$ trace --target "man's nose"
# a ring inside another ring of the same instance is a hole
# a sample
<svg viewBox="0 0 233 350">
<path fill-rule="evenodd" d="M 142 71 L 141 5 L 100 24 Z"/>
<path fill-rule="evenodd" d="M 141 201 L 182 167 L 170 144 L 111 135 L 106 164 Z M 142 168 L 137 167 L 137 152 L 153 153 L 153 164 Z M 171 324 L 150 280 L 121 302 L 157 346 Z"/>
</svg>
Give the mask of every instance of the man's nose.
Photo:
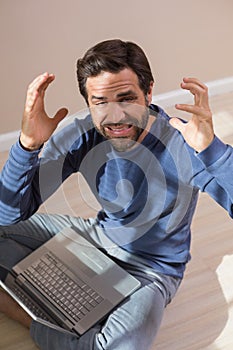
<svg viewBox="0 0 233 350">
<path fill-rule="evenodd" d="M 125 119 L 125 114 L 123 106 L 123 104 L 116 102 L 109 102 L 107 108 L 107 114 L 106 112 L 104 123 L 109 124 L 114 123 L 112 124 L 116 124 L 120 122 Z"/>
</svg>

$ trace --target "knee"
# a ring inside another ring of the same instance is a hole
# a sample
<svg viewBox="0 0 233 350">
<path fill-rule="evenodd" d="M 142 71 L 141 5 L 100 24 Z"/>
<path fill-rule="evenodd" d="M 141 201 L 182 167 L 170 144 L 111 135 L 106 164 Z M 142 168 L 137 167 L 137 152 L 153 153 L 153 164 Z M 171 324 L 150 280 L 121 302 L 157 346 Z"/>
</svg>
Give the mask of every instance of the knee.
<svg viewBox="0 0 233 350">
<path fill-rule="evenodd" d="M 133 350 L 138 349 L 149 350 L 155 338 L 161 322 L 161 317 L 159 317 L 152 310 L 146 313 L 138 307 L 138 313 L 132 312 L 132 316 L 126 315 L 123 317 L 118 318 L 114 313 L 110 315 L 108 320 L 105 325 L 101 330 L 96 337 L 96 340 L 98 344 L 97 348 L 105 349 L 124 350 Z"/>
</svg>

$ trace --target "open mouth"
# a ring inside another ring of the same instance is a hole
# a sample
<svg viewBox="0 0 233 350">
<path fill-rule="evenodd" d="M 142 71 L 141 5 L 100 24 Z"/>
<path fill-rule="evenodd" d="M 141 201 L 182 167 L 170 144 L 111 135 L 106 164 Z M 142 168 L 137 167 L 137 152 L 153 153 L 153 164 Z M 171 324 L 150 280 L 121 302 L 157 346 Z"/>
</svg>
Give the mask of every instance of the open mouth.
<svg viewBox="0 0 233 350">
<path fill-rule="evenodd" d="M 130 133 L 133 128 L 133 125 L 131 124 L 109 124 L 104 126 L 105 132 L 109 135 L 117 137 L 127 137 Z"/>
</svg>

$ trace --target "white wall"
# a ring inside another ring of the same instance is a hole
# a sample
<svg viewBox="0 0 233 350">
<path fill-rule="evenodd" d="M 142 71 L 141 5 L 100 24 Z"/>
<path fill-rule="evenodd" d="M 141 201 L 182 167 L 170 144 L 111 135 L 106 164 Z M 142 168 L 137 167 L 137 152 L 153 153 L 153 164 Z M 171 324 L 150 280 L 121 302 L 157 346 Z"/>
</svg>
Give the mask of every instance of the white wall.
<svg viewBox="0 0 233 350">
<path fill-rule="evenodd" d="M 84 103 L 78 92 L 75 73 L 76 60 L 91 46 L 99 41 L 116 37 L 137 42 L 146 52 L 150 61 L 157 84 L 153 93 L 158 94 L 178 88 L 181 77 L 189 75 L 196 76 L 205 81 L 220 79 L 233 75 L 233 48 L 232 44 L 233 26 L 233 0 L 149 0 L 145 1 L 125 0 L 112 1 L 108 0 L 90 1 L 82 0 L 0 0 L 0 40 L 1 44 L 0 87 L 1 122 L 0 127 L 0 135 L 9 132 L 19 129 L 27 85 L 37 74 L 46 71 L 52 72 L 56 75 L 56 79 L 48 92 L 46 102 L 48 112 L 52 115 L 56 110 L 62 106 L 68 107 L 71 114 L 85 107 Z"/>
</svg>

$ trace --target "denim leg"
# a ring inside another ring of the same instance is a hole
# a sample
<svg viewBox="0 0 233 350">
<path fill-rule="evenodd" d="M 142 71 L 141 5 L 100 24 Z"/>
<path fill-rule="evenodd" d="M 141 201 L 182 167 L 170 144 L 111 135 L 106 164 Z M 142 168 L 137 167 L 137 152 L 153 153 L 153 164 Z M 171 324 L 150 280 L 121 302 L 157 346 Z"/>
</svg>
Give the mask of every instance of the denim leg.
<svg viewBox="0 0 233 350">
<path fill-rule="evenodd" d="M 32 323 L 31 330 L 31 335 L 41 350 L 82 350 L 101 350 L 105 349 L 118 350 L 133 350 L 138 349 L 149 350 L 159 328 L 164 310 L 166 305 L 174 295 L 179 285 L 180 281 L 171 277 L 159 275 L 157 281 L 147 277 L 141 270 L 140 273 L 134 272 L 130 272 L 141 281 L 142 287 L 117 307 L 109 316 L 104 323 L 95 326 L 79 338 L 75 335 L 66 334 L 34 321 Z M 0 262 L 6 266 L 11 267 L 23 258 L 57 233 L 65 226 L 73 226 L 89 240 L 101 245 L 101 233 L 95 226 L 97 225 L 95 220 L 91 219 L 84 220 L 80 218 L 73 218 L 68 216 L 58 215 L 37 214 L 33 216 L 28 220 L 11 226 L 4 227 L 0 227 Z M 123 258 L 124 253 L 116 249 L 118 258 Z M 126 262 L 131 257 L 127 255 L 123 263 L 124 267 L 127 269 Z M 0 274 L 4 275 L 4 270 L 0 270 Z M 132 267 L 132 260 L 128 270 Z"/>
<path fill-rule="evenodd" d="M 25 221 L 22 221 L 16 224 L 8 226 L 0 226 L 0 236 L 6 238 L 10 238 L 16 241 L 21 244 L 25 245 L 32 249 L 35 249 L 60 231 L 63 227 L 67 226 L 71 226 L 70 220 L 68 216 L 55 214 L 56 215 L 40 214 L 36 214 L 32 216 L 32 217 Z"/>
<path fill-rule="evenodd" d="M 148 350 L 151 346 L 154 340 L 160 325 L 166 303 L 165 299 L 159 288 L 153 283 L 149 283 L 141 278 L 140 279 L 142 284 L 145 284 L 110 315 L 106 323 L 102 329 L 97 335 L 94 348 L 92 349 L 99 349 L 130 350 L 139 349 Z"/>
<path fill-rule="evenodd" d="M 5 279 L 9 270 L 19 261 L 31 253 L 31 250 L 25 246 L 23 246 L 16 242 L 11 239 L 5 238 L 0 237 L 0 279 L 3 280 Z"/>
<path fill-rule="evenodd" d="M 175 278 L 163 275 L 160 275 L 152 281 L 146 277 L 142 277 L 141 273 L 133 275 L 141 281 L 142 287 L 133 294 L 114 311 L 108 318 L 105 325 L 97 335 L 95 341 L 95 345 L 93 349 L 98 350 L 108 349 L 121 350 L 133 350 L 138 349 L 149 350 L 151 347 L 154 341 L 160 326 L 166 305 L 171 301 L 175 294 L 180 283 L 180 280 Z M 82 349 L 92 349 L 88 347 Z"/>
<path fill-rule="evenodd" d="M 0 265 L 6 266 L 9 270 L 11 268 L 22 259 L 61 230 L 64 226 L 72 226 L 71 220 L 68 216 L 58 215 L 36 214 L 26 221 L 22 221 L 16 224 L 8 226 L 0 226 Z M 7 271 L 6 269 L 0 267 L 0 279 L 4 279 L 6 277 Z"/>
<path fill-rule="evenodd" d="M 74 335 L 66 334 L 34 321 L 31 328 L 31 335 L 34 340 L 41 350 L 111 350 L 134 350 L 138 349 L 149 350 L 154 341 L 160 325 L 166 304 L 172 299 L 180 283 L 179 280 L 171 277 L 159 275 L 159 279 L 154 282 L 138 274 L 134 275 L 140 280 L 142 284 L 141 288 L 129 297 L 112 312 L 104 323 L 95 326 L 79 338 Z"/>
<path fill-rule="evenodd" d="M 96 240 L 91 237 L 99 236 L 96 232 L 96 219 L 86 219 L 64 215 L 54 214 L 35 214 L 29 219 L 10 226 L 0 226 L 0 279 L 4 280 L 7 274 L 8 269 L 11 269 L 13 266 L 56 234 L 63 228 L 73 226 L 81 234 L 93 243 L 96 244 Z M 3 266 L 7 268 L 6 270 Z"/>
</svg>

